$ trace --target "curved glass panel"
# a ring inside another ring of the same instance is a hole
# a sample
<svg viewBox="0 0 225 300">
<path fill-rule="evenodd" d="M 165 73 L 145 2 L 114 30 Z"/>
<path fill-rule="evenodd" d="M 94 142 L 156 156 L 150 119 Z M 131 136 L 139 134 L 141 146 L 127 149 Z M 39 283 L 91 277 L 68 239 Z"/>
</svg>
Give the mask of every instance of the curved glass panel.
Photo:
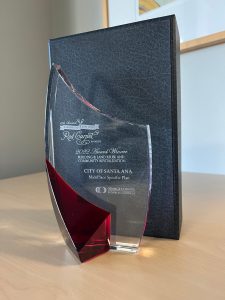
<svg viewBox="0 0 225 300">
<path fill-rule="evenodd" d="M 136 252 L 144 231 L 149 203 L 151 184 L 151 148 L 150 129 L 148 125 L 142 125 L 134 124 L 111 117 L 102 113 L 79 94 L 66 77 L 59 65 L 53 65 L 50 74 L 46 110 L 46 126 L 45 131 L 46 153 L 46 165 L 54 210 L 65 240 L 70 249 L 83 261 L 111 249 L 132 252 Z"/>
</svg>

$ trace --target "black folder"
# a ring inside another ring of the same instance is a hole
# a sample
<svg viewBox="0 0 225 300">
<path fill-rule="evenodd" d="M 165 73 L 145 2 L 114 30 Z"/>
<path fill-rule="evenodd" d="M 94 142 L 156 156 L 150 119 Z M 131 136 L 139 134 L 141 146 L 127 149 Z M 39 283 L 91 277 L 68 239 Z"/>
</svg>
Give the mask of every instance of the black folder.
<svg viewBox="0 0 225 300">
<path fill-rule="evenodd" d="M 181 163 L 180 114 L 180 44 L 175 15 L 164 17 L 88 32 L 50 40 L 49 44 L 50 56 L 50 63 L 60 65 L 65 74 L 82 96 L 103 112 L 117 118 L 139 124 L 149 124 L 151 129 L 152 149 L 152 189 L 149 212 L 145 231 L 145 235 L 156 237 L 179 239 L 182 219 L 182 210 L 181 177 L 180 167 Z"/>
</svg>

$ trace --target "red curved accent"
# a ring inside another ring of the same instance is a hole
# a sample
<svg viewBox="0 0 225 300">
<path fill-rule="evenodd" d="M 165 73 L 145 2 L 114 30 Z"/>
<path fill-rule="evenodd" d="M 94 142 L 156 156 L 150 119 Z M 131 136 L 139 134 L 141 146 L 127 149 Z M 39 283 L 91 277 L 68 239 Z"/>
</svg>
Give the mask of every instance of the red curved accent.
<svg viewBox="0 0 225 300">
<path fill-rule="evenodd" d="M 55 169 L 47 159 L 46 164 L 55 198 L 56 200 L 63 219 L 69 233 L 77 249 L 81 262 L 83 262 L 92 258 L 109 250 L 110 228 L 110 213 L 90 203 L 79 195 L 77 192 L 68 185 Z"/>
</svg>

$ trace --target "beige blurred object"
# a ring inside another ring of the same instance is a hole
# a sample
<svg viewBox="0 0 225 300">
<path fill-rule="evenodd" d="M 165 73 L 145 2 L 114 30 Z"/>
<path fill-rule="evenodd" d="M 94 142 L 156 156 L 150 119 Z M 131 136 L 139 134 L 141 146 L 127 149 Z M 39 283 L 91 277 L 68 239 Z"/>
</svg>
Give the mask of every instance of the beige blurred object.
<svg viewBox="0 0 225 300">
<path fill-rule="evenodd" d="M 67 249 L 59 231 L 53 212 L 47 186 L 46 175 L 42 173 L 9 179 L 0 181 L 0 300 L 13 299 L 33 300 L 48 299 L 78 299 L 119 300 L 134 299 L 147 300 L 151 299 L 184 300 L 214 299 L 221 300 L 225 298 L 225 217 L 225 176 L 193 174 L 183 174 L 183 204 L 184 218 L 181 239 L 177 241 L 144 237 L 139 254 L 131 255 L 109 252 L 83 264 L 77 264 Z"/>
<path fill-rule="evenodd" d="M 109 27 L 109 20 L 108 9 L 109 11 L 108 4 L 108 0 L 102 0 L 102 8 L 103 22 L 102 27 L 105 28 Z"/>
</svg>

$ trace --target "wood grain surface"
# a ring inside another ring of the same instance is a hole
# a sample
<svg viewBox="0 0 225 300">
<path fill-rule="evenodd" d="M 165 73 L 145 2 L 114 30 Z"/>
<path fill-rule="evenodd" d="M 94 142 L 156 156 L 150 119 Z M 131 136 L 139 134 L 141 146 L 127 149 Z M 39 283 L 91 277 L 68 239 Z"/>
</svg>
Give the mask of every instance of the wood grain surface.
<svg viewBox="0 0 225 300">
<path fill-rule="evenodd" d="M 84 300 L 88 299 L 105 300 L 138 299 L 187 300 L 202 299 L 225 300 L 225 176 L 193 174 L 183 174 L 183 210 L 184 218 L 181 239 L 178 241 L 145 237 L 142 241 L 140 252 L 134 255 L 109 252 L 83 264 L 78 264 L 68 251 L 61 237 L 53 212 L 48 191 L 45 173 L 40 173 L 26 176 L 2 180 L 0 184 L 0 300 L 25 300 L 29 299 L 36 300 L 56 300 L 67 299 Z"/>
<path fill-rule="evenodd" d="M 200 49 L 207 47 L 218 45 L 224 43 L 225 43 L 225 31 L 221 31 L 223 32 L 220 32 L 205 36 L 185 42 L 181 43 L 180 47 L 181 53 L 184 53 Z"/>
</svg>

